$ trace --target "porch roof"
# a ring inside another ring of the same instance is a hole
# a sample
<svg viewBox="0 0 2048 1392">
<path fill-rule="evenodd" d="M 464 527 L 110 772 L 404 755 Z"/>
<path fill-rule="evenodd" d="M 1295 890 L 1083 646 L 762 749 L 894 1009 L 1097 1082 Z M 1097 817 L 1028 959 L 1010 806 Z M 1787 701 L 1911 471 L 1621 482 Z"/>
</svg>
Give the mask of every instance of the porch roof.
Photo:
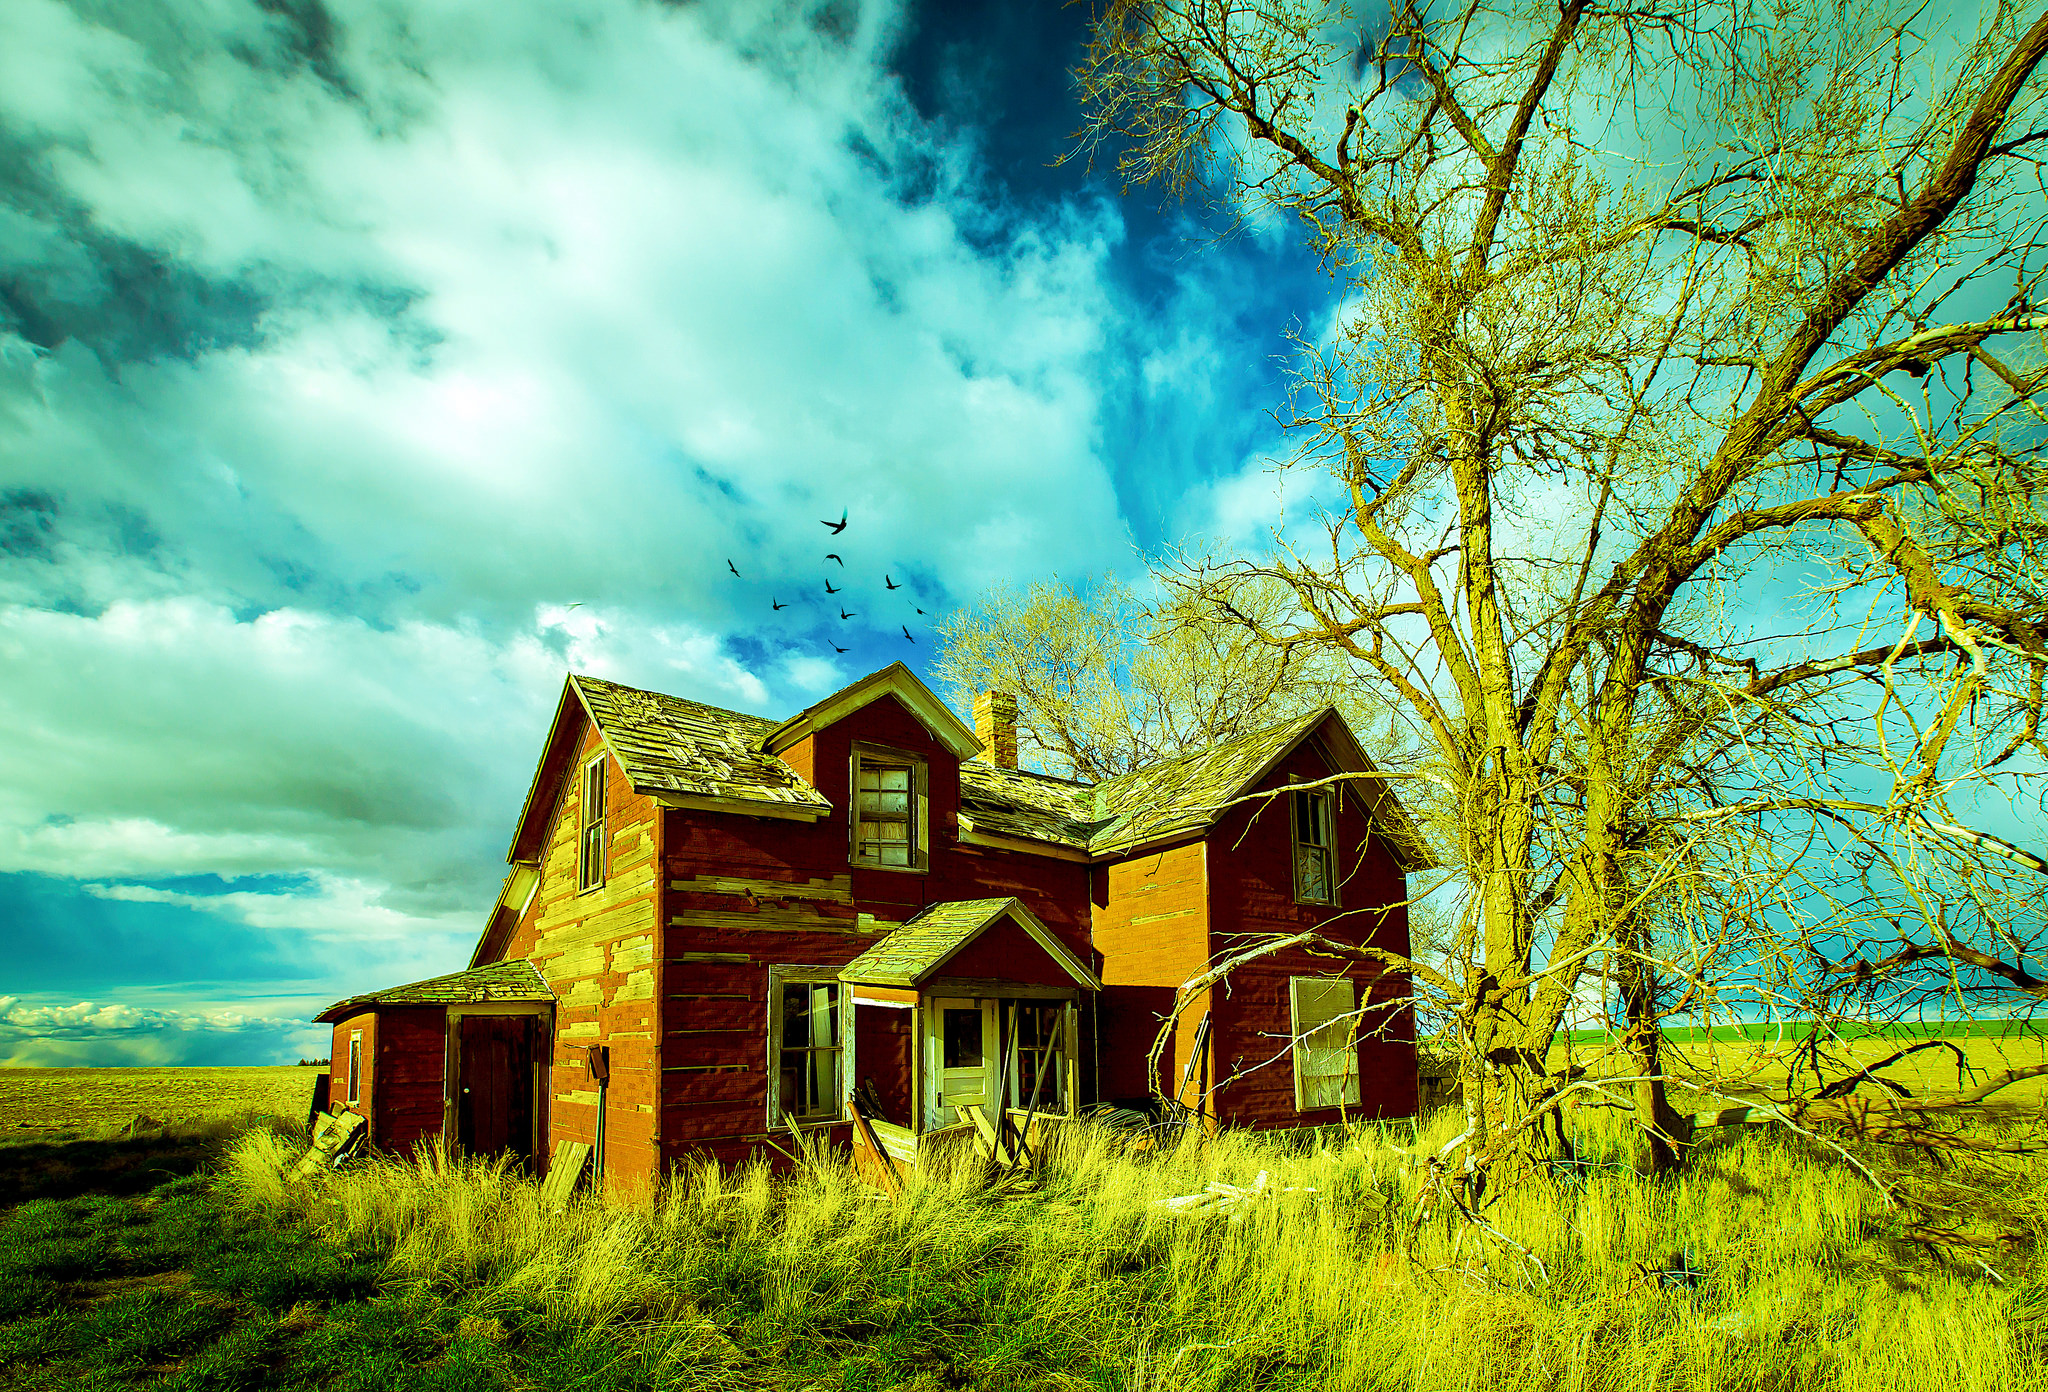
<svg viewBox="0 0 2048 1392">
<path fill-rule="evenodd" d="M 417 1005 L 536 1001 L 552 1001 L 556 998 L 537 968 L 527 959 L 513 959 L 474 969 L 350 997 L 335 1003 L 313 1018 L 316 1022 L 333 1023 L 358 1009 L 383 1005 Z"/>
<path fill-rule="evenodd" d="M 1018 898 L 1008 897 L 932 904 L 842 968 L 838 975 L 844 982 L 914 988 L 936 973 L 941 966 L 1005 916 L 1012 918 L 1077 985 L 1100 991 L 1101 981 Z"/>
</svg>

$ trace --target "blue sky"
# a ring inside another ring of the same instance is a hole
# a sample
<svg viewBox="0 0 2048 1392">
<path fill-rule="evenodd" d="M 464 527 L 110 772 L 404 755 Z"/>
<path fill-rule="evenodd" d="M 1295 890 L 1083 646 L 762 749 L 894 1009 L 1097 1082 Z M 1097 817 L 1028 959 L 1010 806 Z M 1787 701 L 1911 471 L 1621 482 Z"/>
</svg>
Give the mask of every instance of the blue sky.
<svg viewBox="0 0 2048 1392">
<path fill-rule="evenodd" d="M 1322 322 L 1330 289 L 1285 228 L 1214 241 L 1206 228 L 1059 159 L 1079 118 L 1068 81 L 1086 20 L 1081 6 L 656 4 L 609 0 L 502 6 L 463 0 L 180 0 L 161 6 L 15 0 L 0 9 L 0 718 L 0 1064 L 268 1063 L 322 1050 L 306 1018 L 336 996 L 461 967 L 503 872 L 503 850 L 566 669 L 780 715 L 889 660 L 930 661 L 930 619 L 998 583 L 1139 569 L 1141 553 L 1192 535 L 1255 538 L 1280 517 L 1269 457 L 1290 325 Z M 844 556 L 845 600 L 822 593 L 826 550 Z M 832 545 L 817 522 L 845 510 L 850 526 Z"/>
</svg>

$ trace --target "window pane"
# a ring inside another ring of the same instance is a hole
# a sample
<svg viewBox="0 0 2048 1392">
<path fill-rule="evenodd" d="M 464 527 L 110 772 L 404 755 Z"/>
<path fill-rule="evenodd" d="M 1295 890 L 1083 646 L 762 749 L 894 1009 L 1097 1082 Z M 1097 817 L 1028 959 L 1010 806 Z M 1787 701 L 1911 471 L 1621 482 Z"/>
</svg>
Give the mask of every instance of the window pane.
<svg viewBox="0 0 2048 1392">
<path fill-rule="evenodd" d="M 604 776 L 605 766 L 602 761 L 596 761 L 586 766 L 583 805 L 583 819 L 586 825 L 599 820 L 604 816 Z"/>
<path fill-rule="evenodd" d="M 982 1013 L 979 1008 L 965 1009 L 948 1009 L 944 1011 L 943 1040 L 944 1068 L 978 1067 L 983 1063 Z"/>
<path fill-rule="evenodd" d="M 1296 873 L 1297 897 L 1306 900 L 1326 901 L 1332 898 L 1326 851 L 1320 847 L 1303 845 L 1296 848 Z"/>
<path fill-rule="evenodd" d="M 905 793 L 911 790 L 911 769 L 896 767 L 880 767 L 863 764 L 860 775 L 859 786 L 864 793 L 872 790 Z"/>
<path fill-rule="evenodd" d="M 810 1044 L 809 999 L 808 988 L 801 984 L 784 984 L 781 991 L 782 1020 L 781 1043 L 784 1048 L 801 1048 Z"/>
<path fill-rule="evenodd" d="M 837 987 L 831 983 L 815 984 L 810 987 L 809 1011 L 810 1031 L 808 1042 L 815 1047 L 831 1047 L 837 1044 L 837 1018 L 836 1003 Z"/>
<path fill-rule="evenodd" d="M 1296 836 L 1301 845 L 1328 846 L 1326 822 L 1326 798 L 1320 790 L 1296 793 Z"/>
</svg>

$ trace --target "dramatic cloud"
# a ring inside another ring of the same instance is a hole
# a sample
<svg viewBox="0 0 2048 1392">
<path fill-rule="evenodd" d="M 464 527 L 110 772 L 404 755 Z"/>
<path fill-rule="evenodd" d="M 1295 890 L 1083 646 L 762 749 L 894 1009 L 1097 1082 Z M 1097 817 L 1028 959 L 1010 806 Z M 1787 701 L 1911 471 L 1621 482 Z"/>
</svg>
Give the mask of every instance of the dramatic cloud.
<svg viewBox="0 0 2048 1392">
<path fill-rule="evenodd" d="M 1057 189 L 1041 177 L 1057 143 L 1011 152 L 1039 180 L 1024 198 L 991 171 L 976 110 L 998 58 L 933 77 L 948 114 L 932 114 L 895 66 L 917 22 L 892 4 L 426 3 L 194 0 L 159 8 L 22 0 L 0 8 L 0 673 L 0 921 L 19 925 L 24 978 L 105 996 L 81 971 L 101 947 L 169 934 L 185 1003 L 274 991 L 299 1003 L 457 967 L 503 873 L 503 848 L 566 669 L 782 715 L 884 662 L 932 656 L 922 618 L 997 581 L 1130 569 L 1135 545 L 1170 540 L 1184 495 L 1251 451 L 1260 407 L 1245 385 L 1267 369 L 1219 308 L 1289 284 L 1270 245 L 1203 260 L 1183 227 L 1134 248 L 1120 206 L 1077 173 Z M 92 1041 L 188 1038 L 163 1018 L 63 1036 L 90 1054 Z M 1072 128 L 1061 97 L 1006 119 L 1005 130 Z M 1227 482 L 1196 519 L 1208 530 L 1250 508 Z M 825 549 L 843 556 L 845 595 L 829 604 L 819 582 Z M 1055 91 L 1056 61 L 1014 90 Z M 819 522 L 845 510 L 850 526 L 827 547 Z M 1255 334 L 1279 348 L 1277 312 Z"/>
<path fill-rule="evenodd" d="M 117 1004 L 31 1005 L 14 996 L 0 996 L 0 1067 L 127 1066 L 166 1066 L 290 1062 L 309 1048 L 318 1051 L 330 1036 L 302 1020 L 223 1009 L 203 1011 L 156 1009 Z"/>
</svg>

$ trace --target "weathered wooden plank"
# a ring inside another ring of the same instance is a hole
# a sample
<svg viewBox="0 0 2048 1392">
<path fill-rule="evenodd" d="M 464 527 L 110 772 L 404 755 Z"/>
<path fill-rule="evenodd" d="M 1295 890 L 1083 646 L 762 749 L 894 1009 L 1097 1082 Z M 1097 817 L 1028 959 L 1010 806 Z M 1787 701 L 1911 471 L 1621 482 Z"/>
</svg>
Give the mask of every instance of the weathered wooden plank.
<svg viewBox="0 0 2048 1392">
<path fill-rule="evenodd" d="M 852 883 L 850 875 L 792 881 L 724 875 L 701 875 L 669 880 L 669 888 L 675 892 L 713 894 L 764 899 L 802 899 L 851 905 L 852 901 Z"/>
</svg>

